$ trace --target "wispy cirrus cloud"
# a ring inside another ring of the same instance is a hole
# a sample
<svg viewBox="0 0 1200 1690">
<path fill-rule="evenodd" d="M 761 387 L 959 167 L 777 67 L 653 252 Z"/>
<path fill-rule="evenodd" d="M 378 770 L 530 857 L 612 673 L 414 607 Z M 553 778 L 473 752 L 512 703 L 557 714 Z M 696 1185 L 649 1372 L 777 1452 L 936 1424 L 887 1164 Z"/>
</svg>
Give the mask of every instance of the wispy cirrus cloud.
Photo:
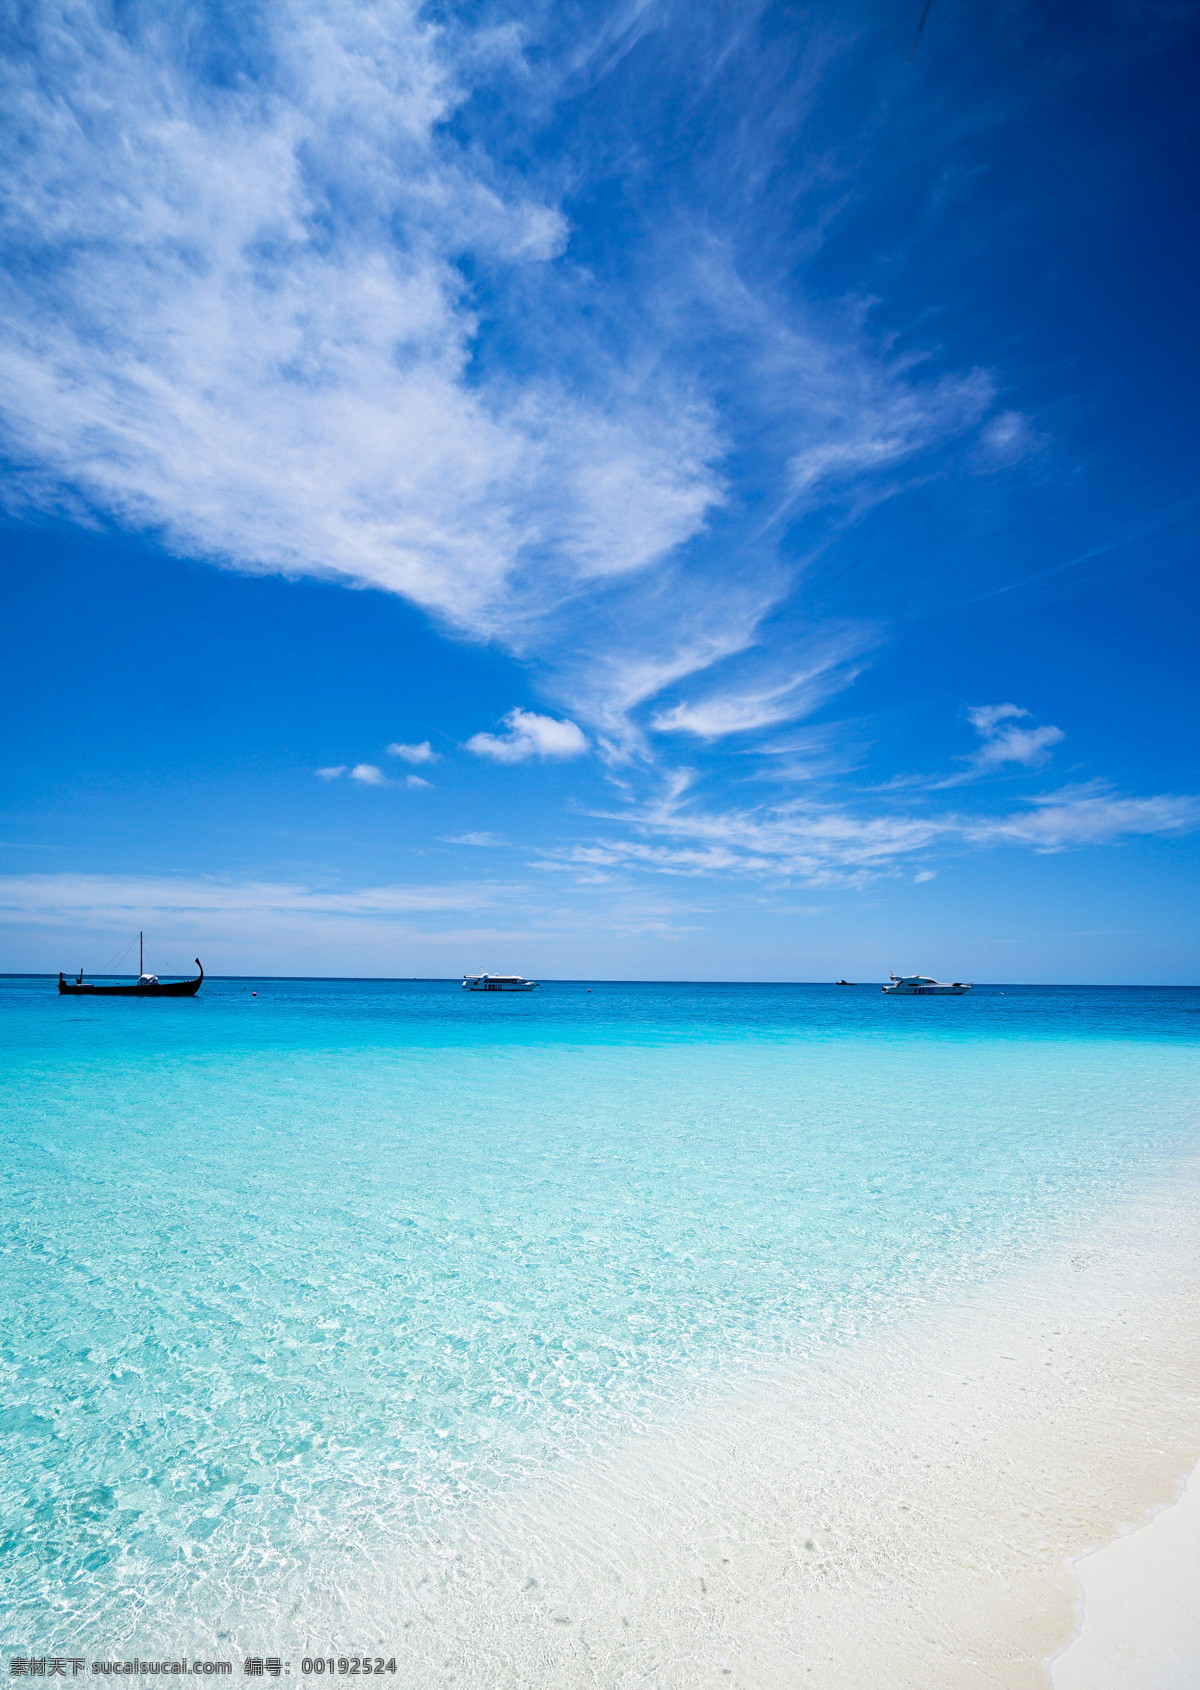
<svg viewBox="0 0 1200 1690">
<path fill-rule="evenodd" d="M 1184 794 L 1163 794 L 1141 797 L 1118 793 L 1101 780 L 1084 786 L 1067 787 L 1025 799 L 1026 808 L 998 818 L 963 820 L 962 835 L 971 843 L 1028 845 L 1041 852 L 1053 852 L 1091 844 L 1110 844 L 1138 836 L 1177 836 L 1200 829 L 1200 797 Z"/>
<path fill-rule="evenodd" d="M 763 674 L 750 685 L 716 690 L 693 702 L 681 702 L 657 712 L 649 724 L 656 733 L 685 733 L 707 742 L 775 726 L 810 713 L 853 679 L 865 663 L 865 654 L 878 638 L 874 629 L 864 626 L 819 630 L 806 641 L 808 647 L 795 666 L 772 680 Z"/>
<path fill-rule="evenodd" d="M 638 396 L 607 391 L 588 401 L 547 378 L 485 391 L 463 379 L 476 323 L 454 255 L 468 249 L 505 269 L 548 263 L 564 247 L 563 213 L 449 142 L 443 126 L 488 61 L 460 52 L 406 3 L 369 9 L 316 4 L 273 16 L 265 55 L 249 37 L 220 44 L 255 59 L 253 76 L 213 85 L 200 75 L 189 23 L 164 16 L 118 28 L 103 7 L 50 8 L 31 20 L 29 50 L 5 61 L 8 160 L 6 334 L 0 354 L 10 438 L 20 449 L 24 498 L 53 503 L 66 491 L 129 524 L 159 530 L 175 548 L 244 566 L 346 578 L 395 590 L 467 631 L 499 631 L 515 613 L 522 557 L 583 578 L 640 568 L 695 530 L 716 490 L 706 465 L 715 441 L 701 410 L 660 390 L 652 423 Z"/>
<path fill-rule="evenodd" d="M 1028 417 L 1015 410 L 1007 410 L 993 417 L 981 428 L 973 458 L 975 467 L 984 471 L 1007 468 L 1044 450 L 1047 441 L 1033 427 Z"/>
<path fill-rule="evenodd" d="M 818 494 L 833 486 L 859 485 L 859 499 L 886 496 L 896 490 L 896 482 L 880 478 L 879 473 L 900 465 L 934 442 L 972 429 L 986 415 L 994 396 L 994 385 L 984 371 L 944 378 L 927 387 L 913 387 L 896 378 L 896 372 L 866 363 L 857 363 L 828 382 L 831 405 L 840 424 L 796 454 L 788 464 L 791 499 L 810 504 Z M 846 406 L 846 387 L 866 383 L 856 405 Z"/>
<path fill-rule="evenodd" d="M 0 876 L 0 913 L 9 921 L 73 925 L 81 922 L 115 932 L 138 924 L 138 917 L 169 921 L 224 916 L 352 918 L 366 920 L 401 918 L 424 913 L 473 910 L 488 906 L 496 896 L 494 889 L 466 886 L 389 885 L 346 890 L 287 881 L 158 876 L 71 874 L 32 874 Z"/>
<path fill-rule="evenodd" d="M 670 686 L 752 646 L 796 576 L 775 549 L 782 522 L 831 500 L 858 508 L 891 494 L 927 451 L 979 429 L 995 385 L 983 371 L 932 374 L 870 333 L 863 307 L 817 313 L 784 296 L 740 249 L 731 157 L 709 159 L 712 187 L 625 239 L 619 275 L 574 258 L 566 198 L 597 169 L 595 136 L 560 135 L 561 169 L 520 168 L 508 129 L 478 127 L 493 95 L 521 121 L 531 157 L 563 101 L 615 75 L 633 38 L 653 29 L 706 67 L 758 59 L 753 6 L 717 39 L 704 18 L 679 31 L 660 7 L 642 7 L 617 51 L 607 14 L 561 37 L 552 18 L 531 13 L 519 27 L 445 19 L 436 27 L 408 0 L 361 8 L 317 0 L 259 14 L 123 11 L 66 0 L 33 10 L 0 74 L 0 135 L 5 151 L 0 409 L 15 507 L 69 512 L 150 534 L 175 552 L 238 568 L 364 583 L 407 597 L 459 635 L 500 641 L 532 662 L 547 694 L 624 756 L 648 745 L 635 716 Z M 662 732 L 721 731 L 805 709 L 804 687 L 778 689 L 787 654 L 773 653 L 735 697 L 660 709 Z M 810 106 L 845 41 L 828 25 L 789 79 L 789 110 Z M 756 500 L 738 505 L 724 467 L 751 444 L 760 467 Z M 624 154 L 640 145 L 636 123 L 615 116 L 604 144 Z M 722 96 L 741 111 L 743 82 L 735 76 Z"/>
<path fill-rule="evenodd" d="M 159 535 L 175 550 L 249 568 L 341 578 L 395 591 L 470 634 L 512 634 L 531 611 L 580 582 L 642 569 L 696 531 L 718 492 L 709 464 L 718 448 L 709 413 L 658 372 L 653 400 L 621 375 L 587 395 L 552 368 L 519 384 L 466 379 L 477 319 L 456 257 L 469 250 L 504 276 L 552 263 L 568 238 L 564 213 L 510 173 L 452 142 L 446 119 L 517 45 L 436 29 L 405 1 L 368 8 L 312 2 L 237 28 L 235 19 L 139 14 L 117 23 L 103 5 L 71 4 L 30 14 L 22 53 L 7 55 L 2 79 L 7 186 L 0 211 L 8 254 L 0 360 L 5 430 L 18 467 L 9 496 L 33 505 L 86 508 Z M 243 61 L 243 75 L 208 81 L 197 29 L 223 57 Z"/>
<path fill-rule="evenodd" d="M 1200 797 L 1178 793 L 1140 797 L 1117 793 L 1101 782 L 1024 797 L 1017 808 L 984 817 L 957 810 L 868 812 L 810 796 L 739 807 L 706 806 L 696 795 L 697 782 L 691 771 L 676 771 L 653 799 L 601 818 L 621 825 L 624 832 L 548 855 L 554 860 L 586 871 L 632 869 L 672 875 L 794 879 L 813 886 L 865 885 L 937 850 L 952 855 L 969 848 L 1015 846 L 1051 853 L 1084 846 L 1113 845 L 1135 837 L 1183 835 L 1200 829 Z M 918 878 L 931 879 L 934 872 L 923 865 Z"/>
<path fill-rule="evenodd" d="M 498 834 L 485 830 L 472 830 L 460 834 L 446 836 L 444 842 L 472 847 L 484 848 L 505 846 L 508 842 Z"/>
</svg>

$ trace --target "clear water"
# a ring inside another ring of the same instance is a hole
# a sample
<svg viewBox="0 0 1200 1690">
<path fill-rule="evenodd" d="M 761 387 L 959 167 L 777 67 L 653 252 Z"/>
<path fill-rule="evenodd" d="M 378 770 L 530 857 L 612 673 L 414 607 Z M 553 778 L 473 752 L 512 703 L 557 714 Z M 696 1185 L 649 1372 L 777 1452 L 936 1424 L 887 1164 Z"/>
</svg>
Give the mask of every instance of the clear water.
<svg viewBox="0 0 1200 1690">
<path fill-rule="evenodd" d="M 0 979 L 0 1272 L 0 1643 L 41 1650 L 169 1639 L 198 1621 L 214 1588 L 233 1603 L 320 1552 L 327 1567 L 374 1557 L 432 1521 L 691 1402 L 826 1352 L 1019 1264 L 1121 1202 L 1200 1148 L 1200 990 L 984 988 L 963 999 L 893 999 L 872 988 L 549 984 L 530 996 L 469 995 L 450 982 L 208 981 L 195 1001 L 59 1000 L 50 980 Z"/>
</svg>

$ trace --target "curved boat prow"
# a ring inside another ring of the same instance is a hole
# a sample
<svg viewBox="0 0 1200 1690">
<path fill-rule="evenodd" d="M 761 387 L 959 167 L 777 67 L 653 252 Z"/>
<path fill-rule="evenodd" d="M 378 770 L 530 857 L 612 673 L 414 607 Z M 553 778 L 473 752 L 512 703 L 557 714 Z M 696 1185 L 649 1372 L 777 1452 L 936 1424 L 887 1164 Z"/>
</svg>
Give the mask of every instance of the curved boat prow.
<svg viewBox="0 0 1200 1690">
<path fill-rule="evenodd" d="M 141 973 L 134 985 L 99 985 L 83 982 L 82 970 L 74 983 L 66 982 L 63 972 L 59 971 L 58 990 L 60 995 L 120 997 L 194 997 L 204 980 L 204 971 L 200 959 L 196 956 L 195 963 L 199 971 L 198 977 L 191 980 L 160 981 L 157 976 Z"/>
</svg>

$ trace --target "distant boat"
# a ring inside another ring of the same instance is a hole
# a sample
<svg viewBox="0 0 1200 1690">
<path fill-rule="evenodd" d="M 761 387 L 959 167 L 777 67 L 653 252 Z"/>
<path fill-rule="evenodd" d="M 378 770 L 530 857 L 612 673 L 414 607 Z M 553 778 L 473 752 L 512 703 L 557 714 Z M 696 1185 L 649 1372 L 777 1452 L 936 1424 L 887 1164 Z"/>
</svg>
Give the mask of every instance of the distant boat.
<svg viewBox="0 0 1200 1690">
<path fill-rule="evenodd" d="M 464 976 L 462 984 L 463 989 L 474 991 L 529 991 L 536 989 L 537 983 L 516 975 L 483 974 L 476 977 Z"/>
<path fill-rule="evenodd" d="M 963 982 L 941 983 L 930 977 L 916 976 L 898 977 L 891 973 L 890 978 L 891 984 L 882 986 L 883 993 L 907 995 L 961 995 L 973 989 L 972 984 Z"/>
<path fill-rule="evenodd" d="M 838 986 L 851 986 L 856 983 L 844 979 L 840 979 L 834 983 Z"/>
<path fill-rule="evenodd" d="M 84 983 L 82 969 L 74 981 L 67 981 L 60 970 L 58 981 L 58 990 L 61 995 L 166 997 L 190 997 L 195 995 L 203 980 L 203 969 L 198 958 L 194 959 L 201 972 L 197 978 L 162 983 L 156 975 L 145 973 L 143 935 L 139 931 L 139 977 L 135 985 L 104 986 Z"/>
</svg>

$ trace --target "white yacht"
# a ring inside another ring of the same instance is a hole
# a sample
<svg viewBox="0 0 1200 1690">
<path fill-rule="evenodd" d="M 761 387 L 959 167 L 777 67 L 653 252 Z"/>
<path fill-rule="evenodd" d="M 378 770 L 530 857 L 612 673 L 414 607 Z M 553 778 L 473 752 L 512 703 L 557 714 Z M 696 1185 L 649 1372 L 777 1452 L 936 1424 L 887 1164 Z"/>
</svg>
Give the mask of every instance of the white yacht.
<svg viewBox="0 0 1200 1690">
<path fill-rule="evenodd" d="M 529 981 L 518 975 L 482 974 L 476 977 L 464 976 L 462 984 L 463 989 L 474 991 L 530 991 L 536 988 L 537 983 Z"/>
<path fill-rule="evenodd" d="M 889 975 L 891 983 L 882 987 L 883 993 L 913 995 L 961 995 L 973 989 L 972 984 L 963 982 L 945 983 L 937 982 L 933 978 L 916 975 L 899 977 L 894 974 Z"/>
</svg>

